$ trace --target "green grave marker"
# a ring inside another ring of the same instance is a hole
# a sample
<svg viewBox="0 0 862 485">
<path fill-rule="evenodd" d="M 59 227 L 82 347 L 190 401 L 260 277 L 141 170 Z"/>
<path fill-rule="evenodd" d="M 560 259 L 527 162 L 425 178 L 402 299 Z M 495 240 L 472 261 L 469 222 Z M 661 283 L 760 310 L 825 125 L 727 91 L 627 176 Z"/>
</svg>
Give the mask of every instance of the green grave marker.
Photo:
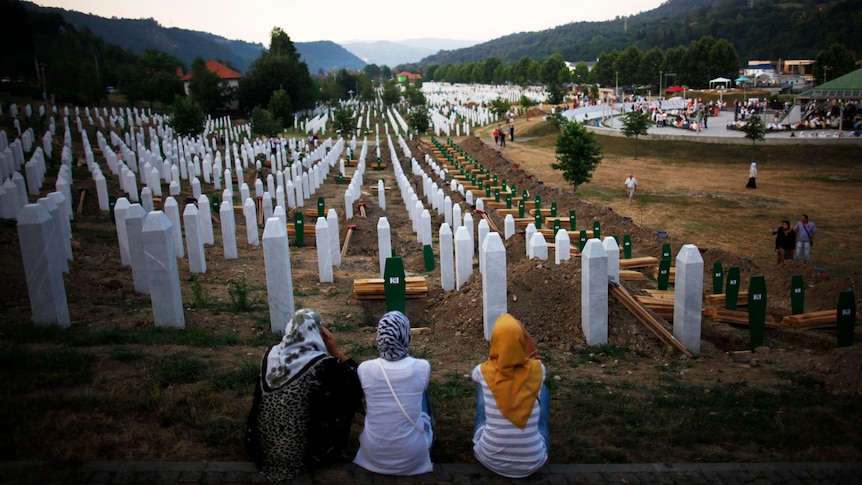
<svg viewBox="0 0 862 485">
<path fill-rule="evenodd" d="M 667 290 L 669 285 L 671 259 L 662 259 L 659 263 L 659 267 L 658 278 L 657 282 L 658 290 Z"/>
<path fill-rule="evenodd" d="M 753 349 L 764 345 L 765 323 L 767 303 L 767 290 L 764 275 L 756 275 L 751 277 L 748 294 L 748 316 L 749 322 L 750 344 L 751 348 Z"/>
<path fill-rule="evenodd" d="M 301 210 L 298 207 L 294 214 L 294 224 L 296 240 L 296 247 L 304 247 L 304 215 Z"/>
<path fill-rule="evenodd" d="M 525 216 L 525 206 L 524 199 L 520 199 L 518 203 L 519 218 L 524 218 Z"/>
<path fill-rule="evenodd" d="M 495 188 L 494 191 L 494 198 L 495 202 L 500 202 L 500 190 L 499 188 Z"/>
<path fill-rule="evenodd" d="M 729 310 L 736 310 L 737 308 L 740 285 L 740 268 L 737 266 L 732 266 L 728 268 L 727 277 L 727 281 L 725 293 L 726 299 L 725 308 Z"/>
<path fill-rule="evenodd" d="M 724 286 L 723 280 L 724 276 L 723 264 L 719 261 L 716 261 L 713 266 L 713 294 L 720 294 L 723 292 Z"/>
<path fill-rule="evenodd" d="M 659 259 L 672 259 L 672 254 L 671 245 L 668 243 L 664 243 L 662 247 L 661 254 L 661 258 Z"/>
<path fill-rule="evenodd" d="M 600 222 L 599 220 L 594 220 L 593 227 L 593 237 L 597 239 L 601 239 L 601 235 Z"/>
<path fill-rule="evenodd" d="M 856 306 L 854 292 L 849 290 L 840 293 L 838 302 L 837 313 L 837 342 L 839 347 L 845 347 L 852 346 L 854 340 L 856 313 Z"/>
<path fill-rule="evenodd" d="M 804 313 L 804 281 L 802 275 L 793 275 L 791 281 L 791 313 L 794 315 Z"/>
<path fill-rule="evenodd" d="M 404 268 L 402 258 L 395 256 L 386 259 L 384 270 L 384 291 L 387 311 L 399 311 L 405 314 L 406 306 L 406 285 Z"/>
<path fill-rule="evenodd" d="M 435 268 L 435 263 L 433 251 L 431 244 L 423 246 L 423 254 L 425 269 L 427 271 L 433 271 Z"/>
<path fill-rule="evenodd" d="M 542 216 L 540 212 L 536 212 L 534 216 L 535 225 L 537 230 L 542 228 Z"/>
<path fill-rule="evenodd" d="M 556 202 L 552 202 L 551 207 L 551 217 L 557 217 L 557 204 Z"/>
<path fill-rule="evenodd" d="M 632 259 L 632 247 L 631 236 L 628 234 L 624 234 L 623 239 L 623 249 L 624 259 Z"/>
<path fill-rule="evenodd" d="M 569 230 L 574 231 L 576 230 L 576 211 L 574 210 L 570 210 L 569 213 Z"/>
<path fill-rule="evenodd" d="M 585 246 L 587 242 L 587 231 L 585 230 L 581 230 L 579 236 L 579 253 L 582 253 Z"/>
<path fill-rule="evenodd" d="M 506 201 L 506 208 L 508 209 L 512 209 L 512 198 L 511 194 L 507 193 L 506 196 L 505 203 Z"/>
<path fill-rule="evenodd" d="M 561 228 L 561 221 L 560 223 L 559 219 L 555 219 L 553 223 L 553 231 L 555 238 L 556 236 L 556 235 Z"/>
<path fill-rule="evenodd" d="M 324 217 L 326 216 L 325 211 L 325 204 L 324 197 L 318 197 L 317 202 L 317 216 L 320 217 Z"/>
</svg>

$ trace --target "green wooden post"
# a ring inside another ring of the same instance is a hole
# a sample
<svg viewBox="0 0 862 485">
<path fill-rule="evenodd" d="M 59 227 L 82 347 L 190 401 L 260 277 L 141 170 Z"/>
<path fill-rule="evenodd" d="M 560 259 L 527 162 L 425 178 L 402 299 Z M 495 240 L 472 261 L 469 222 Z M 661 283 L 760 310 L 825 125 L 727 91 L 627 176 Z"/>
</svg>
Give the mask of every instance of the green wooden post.
<svg viewBox="0 0 862 485">
<path fill-rule="evenodd" d="M 509 193 L 507 193 L 506 196 L 506 208 L 508 209 L 512 209 L 512 195 Z"/>
<path fill-rule="evenodd" d="M 117 199 L 115 196 L 109 195 L 109 216 L 112 223 L 116 226 L 115 213 L 115 207 Z M 216 209 L 216 213 L 218 212 Z"/>
<path fill-rule="evenodd" d="M 723 264 L 719 261 L 715 261 L 713 268 L 713 294 L 722 294 L 724 287 L 724 282 L 723 284 L 724 275 Z"/>
<path fill-rule="evenodd" d="M 427 271 L 433 271 L 435 268 L 435 264 L 433 250 L 431 245 L 423 245 L 423 254 L 425 269 Z"/>
<path fill-rule="evenodd" d="M 600 221 L 598 220 L 594 220 L 593 227 L 593 237 L 597 239 L 601 239 L 601 234 Z"/>
<path fill-rule="evenodd" d="M 498 177 L 495 173 L 495 175 L 493 175 L 493 185 L 496 186 L 498 185 Z"/>
<path fill-rule="evenodd" d="M 570 210 L 569 213 L 569 230 L 574 231 L 576 230 L 576 211 L 574 210 Z"/>
<path fill-rule="evenodd" d="M 804 281 L 802 275 L 793 275 L 791 281 L 791 313 L 794 315 L 804 313 Z"/>
<path fill-rule="evenodd" d="M 534 202 L 536 211 L 540 211 L 541 209 L 541 196 L 537 195 L 536 196 Z"/>
<path fill-rule="evenodd" d="M 483 191 L 484 189 L 484 184 L 482 179 L 478 179 L 478 190 Z"/>
<path fill-rule="evenodd" d="M 294 211 L 294 224 L 296 240 L 296 247 L 304 247 L 304 215 L 299 207 Z"/>
<path fill-rule="evenodd" d="M 519 202 L 518 204 L 519 218 L 524 218 L 525 216 L 525 205 L 523 197 Z"/>
<path fill-rule="evenodd" d="M 211 209 L 211 213 L 216 214 L 218 214 L 220 209 L 221 201 L 221 196 L 217 195 L 213 195 L 211 199 L 210 198 Z"/>
<path fill-rule="evenodd" d="M 485 185 L 485 198 L 489 200 L 490 200 L 492 194 L 491 193 L 491 186 L 489 185 Z"/>
<path fill-rule="evenodd" d="M 529 194 L 527 190 L 526 189 L 522 191 L 522 199 L 526 201 L 529 197 Z"/>
<path fill-rule="evenodd" d="M 551 207 L 551 217 L 556 217 L 557 215 L 557 204 L 556 202 L 552 202 Z"/>
<path fill-rule="evenodd" d="M 344 184 L 343 183 L 343 175 L 340 171 L 338 174 L 337 183 L 340 185 Z"/>
<path fill-rule="evenodd" d="M 659 259 L 672 259 L 672 252 L 670 243 L 664 243 L 662 247 L 661 254 L 661 258 Z"/>
<path fill-rule="evenodd" d="M 555 219 L 553 223 L 553 229 L 554 237 L 556 237 L 556 235 L 561 228 L 561 221 L 560 223 L 559 219 Z"/>
<path fill-rule="evenodd" d="M 378 171 L 382 170 L 381 163 L 381 157 L 377 157 L 376 162 L 376 170 Z"/>
<path fill-rule="evenodd" d="M 726 299 L 725 308 L 729 310 L 736 310 L 737 306 L 740 286 L 740 268 L 737 266 L 732 266 L 728 268 L 727 277 L 727 281 L 725 293 Z"/>
<path fill-rule="evenodd" d="M 628 234 L 624 234 L 623 239 L 623 249 L 624 259 L 632 259 L 632 249 L 631 236 Z"/>
<path fill-rule="evenodd" d="M 767 303 L 767 290 L 764 275 L 756 275 L 751 277 L 748 294 L 748 316 L 749 322 L 750 344 L 752 349 L 759 347 L 764 345 L 765 323 Z"/>
<path fill-rule="evenodd" d="M 659 269 L 657 282 L 658 290 L 667 290 L 669 285 L 671 259 L 662 259 L 659 263 Z"/>
<path fill-rule="evenodd" d="M 542 228 L 542 216 L 540 211 L 537 211 L 534 216 L 535 225 L 537 230 Z"/>
<path fill-rule="evenodd" d="M 325 210 L 325 204 L 324 197 L 318 197 L 317 204 L 317 216 L 320 217 L 326 217 Z"/>
<path fill-rule="evenodd" d="M 582 253 L 585 246 L 587 242 L 587 231 L 585 230 L 581 230 L 579 236 L 579 253 Z"/>
<path fill-rule="evenodd" d="M 839 347 L 843 347 L 852 346 L 854 340 L 856 313 L 856 306 L 854 292 L 849 290 L 840 293 L 839 298 L 837 312 L 837 338 Z"/>
<path fill-rule="evenodd" d="M 406 304 L 406 288 L 405 275 L 402 258 L 395 256 L 386 259 L 384 270 L 384 289 L 387 311 L 399 311 L 405 314 Z"/>
<path fill-rule="evenodd" d="M 495 202 L 500 202 L 500 190 L 499 188 L 495 188 L 494 191 L 494 198 Z"/>
</svg>

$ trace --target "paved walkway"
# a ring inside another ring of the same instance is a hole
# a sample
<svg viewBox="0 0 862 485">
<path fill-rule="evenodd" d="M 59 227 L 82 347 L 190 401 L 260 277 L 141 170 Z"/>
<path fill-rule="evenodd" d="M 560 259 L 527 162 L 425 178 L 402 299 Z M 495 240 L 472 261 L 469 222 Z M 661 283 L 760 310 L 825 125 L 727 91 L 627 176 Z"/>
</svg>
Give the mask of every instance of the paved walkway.
<svg viewBox="0 0 862 485">
<path fill-rule="evenodd" d="M 515 480 L 497 476 L 476 464 L 436 464 L 434 472 L 413 477 L 390 477 L 367 472 L 351 464 L 338 465 L 296 478 L 292 483 L 305 485 L 318 484 L 374 485 L 383 484 L 447 484 L 458 485 L 514 483 L 523 484 L 719 484 L 844 484 L 859 483 L 862 475 L 862 463 L 715 463 L 711 464 L 611 464 L 549 465 L 527 479 Z M 52 484 L 56 485 L 77 484 L 204 484 L 208 485 L 268 483 L 249 462 L 92 462 L 69 464 L 37 462 L 0 462 L 0 480 L 6 484 Z"/>
</svg>

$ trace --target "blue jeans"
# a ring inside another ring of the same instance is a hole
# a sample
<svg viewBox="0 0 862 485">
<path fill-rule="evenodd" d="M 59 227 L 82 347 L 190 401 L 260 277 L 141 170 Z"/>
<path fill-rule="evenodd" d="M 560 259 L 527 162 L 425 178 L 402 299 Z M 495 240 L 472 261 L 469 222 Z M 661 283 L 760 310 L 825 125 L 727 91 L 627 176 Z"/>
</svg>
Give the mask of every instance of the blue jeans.
<svg viewBox="0 0 862 485">
<path fill-rule="evenodd" d="M 540 411 L 538 426 L 538 430 L 545 444 L 546 450 L 550 450 L 549 429 L 549 406 L 550 396 L 548 388 L 543 383 L 538 396 Z M 477 397 L 476 416 L 473 431 L 473 437 L 480 428 L 485 425 L 486 421 L 484 398 L 482 390 L 482 386 L 477 386 Z"/>
<path fill-rule="evenodd" d="M 428 393 L 427 388 L 423 393 L 423 397 L 421 406 L 421 410 L 429 416 L 431 424 L 432 429 L 434 428 L 436 423 L 433 414 L 431 406 L 429 393 Z"/>
</svg>

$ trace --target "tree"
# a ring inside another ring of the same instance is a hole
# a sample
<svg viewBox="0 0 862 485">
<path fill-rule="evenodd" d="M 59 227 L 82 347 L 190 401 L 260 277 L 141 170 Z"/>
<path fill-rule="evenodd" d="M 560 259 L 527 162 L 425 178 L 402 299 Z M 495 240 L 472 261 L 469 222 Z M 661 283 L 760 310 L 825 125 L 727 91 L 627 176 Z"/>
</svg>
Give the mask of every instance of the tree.
<svg viewBox="0 0 862 485">
<path fill-rule="evenodd" d="M 504 117 L 511 107 L 511 102 L 499 97 L 491 102 L 491 111 L 499 117 Z"/>
<path fill-rule="evenodd" d="M 198 103 L 205 113 L 214 113 L 223 107 L 223 100 L 220 85 L 220 80 L 218 76 L 207 68 L 206 63 L 199 55 L 193 62 L 191 68 L 191 79 L 189 85 L 189 93 L 191 98 Z"/>
<path fill-rule="evenodd" d="M 401 98 L 401 91 L 398 85 L 394 80 L 390 80 L 384 84 L 383 89 L 381 96 L 381 99 L 384 105 L 393 106 L 399 102 Z"/>
<path fill-rule="evenodd" d="M 248 111 L 257 106 L 267 106 L 274 92 L 281 88 L 285 90 L 290 98 L 292 110 L 310 109 L 315 105 L 317 97 L 311 77 L 306 63 L 301 61 L 288 36 L 276 27 L 272 33 L 270 52 L 265 52 L 253 62 L 249 70 L 240 81 L 238 94 L 240 106 Z M 290 120 L 293 116 L 293 111 L 284 117 Z"/>
<path fill-rule="evenodd" d="M 745 133 L 745 138 L 752 140 L 752 145 L 754 148 L 756 141 L 763 141 L 767 132 L 766 126 L 762 119 L 757 115 L 751 115 L 740 129 Z"/>
<path fill-rule="evenodd" d="M 256 107 L 252 110 L 251 117 L 251 127 L 254 134 L 258 136 L 267 136 L 269 137 L 277 135 L 281 130 L 280 121 L 276 119 L 268 109 Z"/>
<path fill-rule="evenodd" d="M 354 109 L 348 105 L 343 105 L 336 108 L 333 113 L 332 127 L 336 132 L 345 137 L 355 129 L 356 125 L 356 119 Z"/>
<path fill-rule="evenodd" d="M 855 60 L 854 56 L 843 44 L 833 43 L 827 49 L 822 51 L 817 54 L 813 68 L 813 74 L 815 78 L 815 84 L 820 84 L 836 78 L 848 73 L 856 69 Z"/>
<path fill-rule="evenodd" d="M 293 111 L 290 98 L 286 91 L 281 87 L 276 91 L 274 92 L 268 103 L 268 109 L 274 119 L 282 129 L 291 125 Z"/>
<path fill-rule="evenodd" d="M 426 98 L 424 94 L 418 85 L 413 83 L 408 83 L 405 90 L 404 97 L 410 107 L 414 107 L 427 104 Z"/>
<path fill-rule="evenodd" d="M 407 121 L 409 125 L 416 133 L 421 134 L 426 133 L 430 125 L 429 118 L 429 114 L 427 106 L 423 105 L 418 105 L 411 108 L 407 115 Z"/>
<path fill-rule="evenodd" d="M 621 85 L 629 85 L 638 84 L 638 73 L 643 57 L 642 51 L 636 46 L 632 45 L 622 52 L 617 58 L 615 64 L 615 73 L 619 72 L 619 81 Z"/>
<path fill-rule="evenodd" d="M 200 105 L 195 101 L 189 97 L 176 95 L 172 104 L 171 116 L 168 123 L 174 130 L 178 134 L 184 136 L 194 136 L 203 132 L 206 119 L 203 111 Z"/>
<path fill-rule="evenodd" d="M 553 169 L 562 171 L 564 179 L 573 185 L 573 190 L 576 190 L 578 186 L 591 180 L 592 174 L 602 160 L 602 149 L 597 143 L 593 134 L 577 121 L 566 121 L 561 124 L 561 130 L 557 137 L 556 144 L 556 162 L 551 165 Z"/>
<path fill-rule="evenodd" d="M 576 65 L 572 73 L 572 81 L 578 84 L 587 84 L 589 75 L 589 69 L 585 62 L 581 61 L 576 64 Z"/>
<path fill-rule="evenodd" d="M 638 159 L 637 145 L 638 147 L 638 137 L 647 134 L 650 122 L 650 118 L 648 114 L 640 110 L 628 111 L 621 119 L 622 125 L 622 131 L 626 137 L 635 136 L 635 159 Z"/>
</svg>

